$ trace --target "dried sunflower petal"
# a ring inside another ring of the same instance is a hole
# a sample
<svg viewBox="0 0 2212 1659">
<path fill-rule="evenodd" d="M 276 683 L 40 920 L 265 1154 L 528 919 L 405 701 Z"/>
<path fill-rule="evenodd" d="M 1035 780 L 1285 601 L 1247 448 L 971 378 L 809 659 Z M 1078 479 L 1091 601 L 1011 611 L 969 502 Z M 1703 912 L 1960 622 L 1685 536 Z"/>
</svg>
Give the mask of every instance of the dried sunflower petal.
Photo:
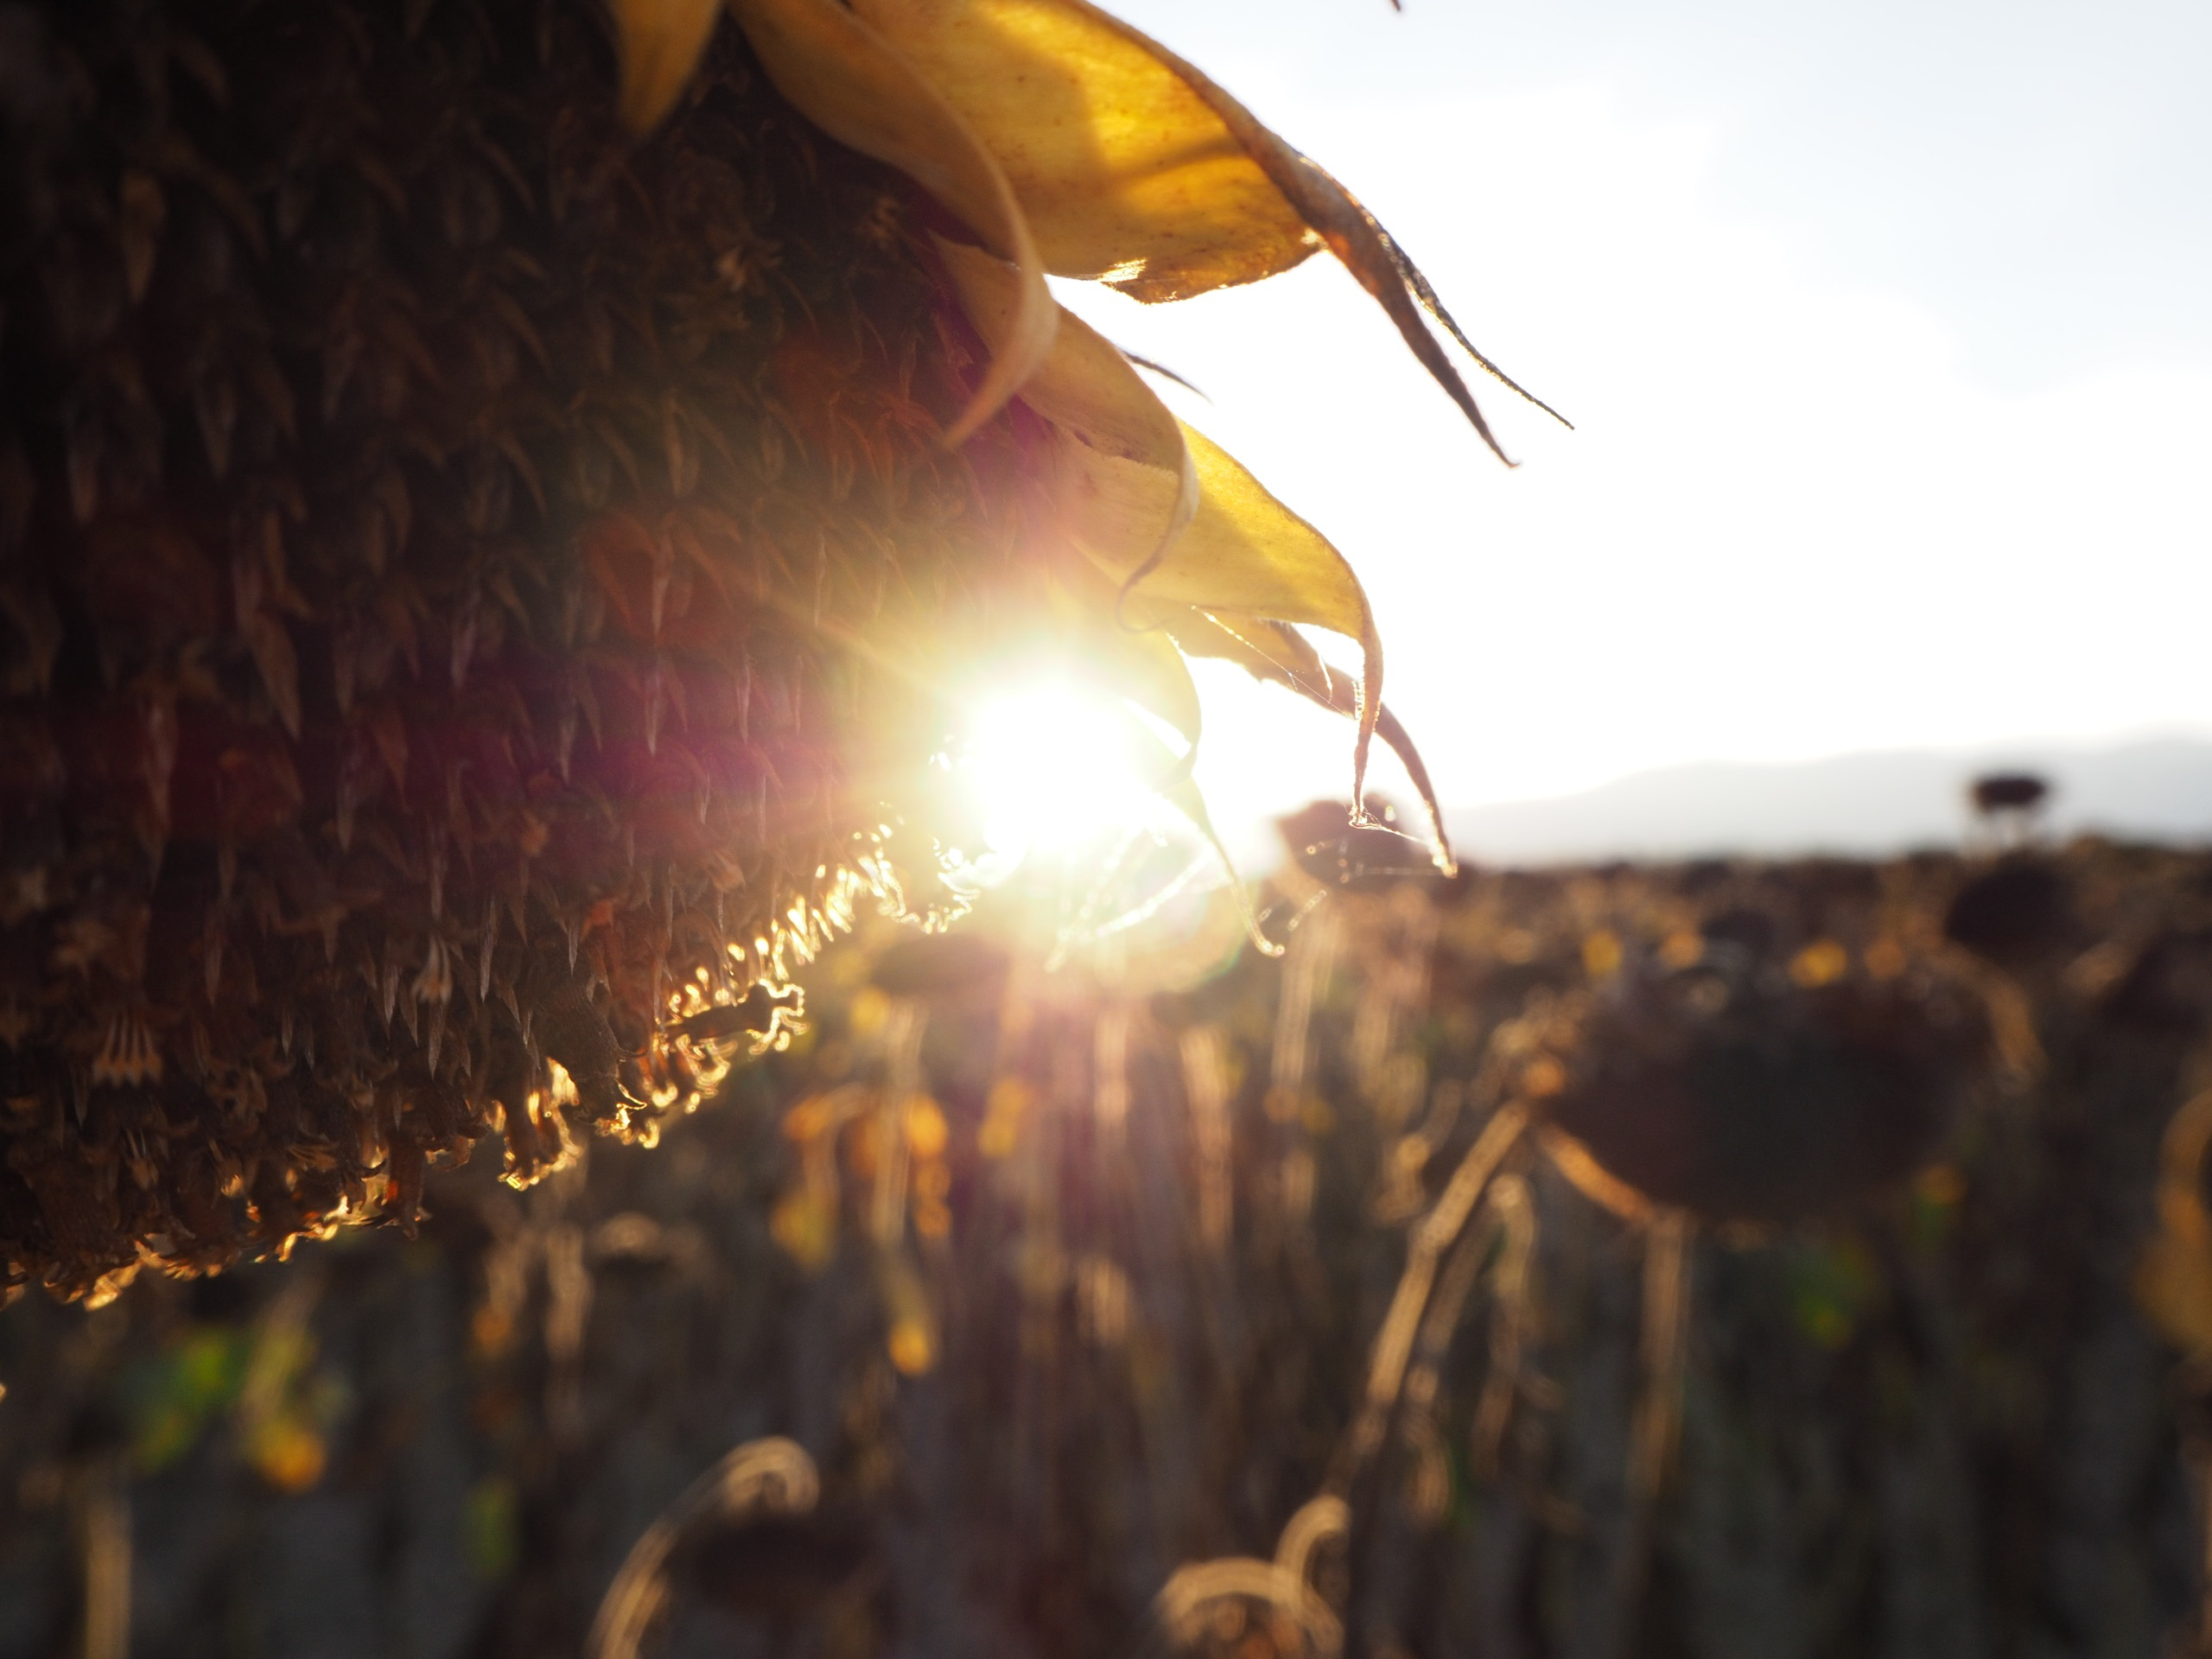
<svg viewBox="0 0 2212 1659">
<path fill-rule="evenodd" d="M 1029 219 L 1046 267 L 1058 275 L 1106 280 L 1145 301 L 1165 301 L 1260 279 L 1297 265 L 1321 242 L 1206 99 L 1164 63 L 1151 42 L 1099 12 L 1052 0 L 856 0 L 856 9 L 962 111 L 999 161 Z"/>
<path fill-rule="evenodd" d="M 1381 644 L 1366 595 L 1343 556 L 1316 530 L 1274 497 L 1236 461 L 1187 424 L 1182 429 L 1200 480 L 1200 504 L 1190 524 L 1155 556 L 1141 553 L 1147 531 L 1165 520 L 1178 488 L 1175 478 L 1155 467 L 1106 454 L 1072 442 L 1063 445 L 1060 496 L 1067 533 L 1111 578 L 1133 584 L 1134 596 L 1325 627 L 1358 641 L 1363 659 L 1354 759 L 1354 800 L 1361 798 L 1370 741 L 1378 717 L 1383 666 Z"/>
<path fill-rule="evenodd" d="M 1175 488 L 1156 522 L 1129 525 L 1132 552 L 1140 565 L 1153 559 L 1189 524 L 1198 510 L 1199 489 L 1194 459 L 1174 416 L 1135 373 L 1120 351 L 1080 320 L 1063 310 L 1052 347 L 1021 388 L 1021 401 L 1090 450 L 1147 466 L 1173 478 Z M 964 311 L 994 350 L 1004 351 L 1019 325 L 1018 273 L 1010 266 L 978 251 L 941 242 L 939 245 Z"/>
<path fill-rule="evenodd" d="M 1058 275 L 1102 277 L 1146 302 L 1173 300 L 1277 274 L 1325 245 L 1384 308 L 1409 348 L 1502 460 L 1504 455 L 1463 377 L 1421 317 L 1425 309 L 1487 373 L 1562 421 L 1476 348 L 1402 247 L 1340 182 L 1268 128 L 1195 66 L 1087 0 L 856 0 L 857 8 L 966 116 L 1000 161 L 1034 228 L 1046 267 Z"/>
<path fill-rule="evenodd" d="M 1058 502 L 1070 537 L 1135 599 L 1324 626 L 1360 641 L 1364 658 L 1363 690 L 1351 711 L 1358 721 L 1353 798 L 1360 798 L 1369 741 L 1378 718 L 1382 655 L 1370 610 L 1354 574 L 1333 545 L 1274 498 L 1233 459 L 1173 417 L 1115 347 L 1079 320 L 1064 315 L 1055 343 L 1020 397 L 1062 432 Z M 948 245 L 942 251 L 964 308 L 987 340 L 995 343 L 1011 327 L 1013 270 L 1001 261 Z"/>
<path fill-rule="evenodd" d="M 1051 347 L 1059 313 L 1046 289 L 1031 232 L 1002 171 L 963 118 L 866 22 L 834 0 L 728 0 L 734 14 L 776 88 L 830 137 L 906 173 L 1011 263 L 1020 275 L 1019 296 L 1009 328 L 969 405 L 946 435 L 948 443 L 962 443 L 1028 378 Z"/>
</svg>

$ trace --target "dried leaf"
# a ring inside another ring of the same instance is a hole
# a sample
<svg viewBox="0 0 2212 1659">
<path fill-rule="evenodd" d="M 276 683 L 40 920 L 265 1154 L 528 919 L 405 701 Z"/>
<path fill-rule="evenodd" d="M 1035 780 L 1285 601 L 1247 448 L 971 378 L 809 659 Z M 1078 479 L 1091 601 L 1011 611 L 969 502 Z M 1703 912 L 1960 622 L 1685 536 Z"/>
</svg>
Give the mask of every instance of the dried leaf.
<svg viewBox="0 0 2212 1659">
<path fill-rule="evenodd" d="M 946 435 L 950 445 L 963 442 L 1027 381 L 1051 348 L 1059 313 L 1046 288 L 1032 233 L 1002 170 L 965 120 L 880 34 L 836 0 L 728 0 L 768 78 L 781 93 L 833 139 L 906 172 L 1019 270 L 1020 296 L 1013 326 L 968 407 Z"/>
</svg>

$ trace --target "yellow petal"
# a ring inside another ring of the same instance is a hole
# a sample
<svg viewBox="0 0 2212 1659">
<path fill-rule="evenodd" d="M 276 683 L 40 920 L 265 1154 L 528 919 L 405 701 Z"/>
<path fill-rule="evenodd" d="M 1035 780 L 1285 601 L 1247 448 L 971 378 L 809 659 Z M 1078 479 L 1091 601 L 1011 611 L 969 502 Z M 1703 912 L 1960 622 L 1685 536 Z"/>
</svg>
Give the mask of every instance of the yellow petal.
<svg viewBox="0 0 2212 1659">
<path fill-rule="evenodd" d="M 1117 349 L 1076 316 L 1062 311 L 1051 350 L 1020 390 L 1021 400 L 1099 450 L 1173 471 L 1182 464 L 1184 443 L 1177 420 Z M 982 251 L 938 238 L 938 246 L 964 312 L 988 346 L 1000 351 L 1016 331 L 1020 298 L 1020 274 L 1014 266 Z"/>
<path fill-rule="evenodd" d="M 1300 263 L 1319 246 L 1317 238 L 1223 119 L 1142 35 L 1091 8 L 1056 0 L 855 0 L 855 10 L 896 46 L 969 119 L 1001 164 L 1033 226 L 1046 267 L 1059 275 L 1106 279 L 1145 301 L 1167 300 L 1267 276 Z"/>
<path fill-rule="evenodd" d="M 721 10 L 720 0 L 611 0 L 621 70 L 620 110 L 624 122 L 634 130 L 644 131 L 656 125 L 667 115 L 690 79 L 709 41 Z"/>
<path fill-rule="evenodd" d="M 1195 465 L 1179 422 L 1115 346 L 1073 315 L 1061 312 L 1051 349 L 1020 390 L 1021 400 L 1093 452 L 1141 464 L 1175 480 L 1157 512 L 1117 525 L 1113 534 L 1128 538 L 1132 568 L 1155 559 L 1198 512 L 1199 488 Z M 939 240 L 938 247 L 964 312 L 994 352 L 1004 351 L 1018 324 L 1020 292 L 1015 268 L 980 251 Z M 1072 469 L 1083 470 L 1079 455 Z"/>
<path fill-rule="evenodd" d="M 729 6 L 777 90 L 833 139 L 906 172 L 1016 268 L 1018 297 L 1007 331 L 976 396 L 946 437 L 949 443 L 961 443 L 1025 382 L 1050 350 L 1059 313 L 1046 288 L 1031 232 L 1003 173 L 963 118 L 876 31 L 836 0 L 728 0 Z"/>
<path fill-rule="evenodd" d="M 1363 657 L 1354 760 L 1353 801 L 1361 802 L 1370 741 L 1377 721 L 1382 677 L 1382 652 L 1367 599 L 1350 566 L 1325 537 L 1271 495 L 1249 473 L 1202 435 L 1185 424 L 1182 430 L 1198 475 L 1200 500 L 1192 524 L 1155 556 L 1143 553 L 1148 531 L 1167 518 L 1179 481 L 1158 467 L 1069 443 L 1063 447 L 1060 498 L 1070 537 L 1116 582 L 1133 584 L 1134 597 L 1326 627 L 1358 641 Z"/>
<path fill-rule="evenodd" d="M 1421 318 L 1424 308 L 1485 372 L 1563 422 L 1474 346 L 1402 247 L 1342 184 L 1270 130 L 1195 66 L 1087 0 L 855 0 L 855 5 L 965 115 L 999 160 L 1034 227 L 1046 266 L 1058 275 L 1102 278 L 1146 302 L 1165 301 L 1272 276 L 1326 245 L 1385 309 L 1409 348 L 1501 458 L 1505 458 L 1458 368 Z"/>
<path fill-rule="evenodd" d="M 1174 611 L 1194 638 L 1220 637 L 1225 653 L 1330 707 L 1359 720 L 1354 798 L 1359 799 L 1370 736 L 1384 717 L 1377 702 L 1370 714 L 1351 683 L 1330 674 L 1307 642 L 1287 629 L 1269 631 L 1261 616 L 1327 626 L 1359 640 L 1366 655 L 1365 683 L 1379 690 L 1382 656 L 1363 592 L 1339 553 L 1209 441 L 1177 421 L 1116 347 L 1072 315 L 1063 315 L 1052 348 L 1020 393 L 1022 401 L 1060 429 L 1060 499 L 1069 535 L 1119 587 L 1135 583 L 1131 606 L 1114 612 L 1141 628 L 1156 626 Z M 939 244 L 962 307 L 987 343 L 996 348 L 1013 327 L 1016 272 L 979 250 Z M 1426 772 L 1402 728 L 1391 720 L 1384 739 L 1401 753 L 1431 813 L 1439 868 L 1452 868 Z M 1274 657 L 1237 651 L 1222 623 L 1189 608 L 1249 614 L 1253 639 L 1268 642 Z M 1135 699 L 1172 721 L 1175 717 L 1141 697 Z"/>
<path fill-rule="evenodd" d="M 1357 686 L 1351 676 L 1333 671 L 1306 638 L 1285 625 L 1229 613 L 1215 613 L 1184 605 L 1138 601 L 1128 607 L 1132 618 L 1170 633 L 1185 654 L 1231 661 L 1260 679 L 1284 686 L 1334 712 L 1350 715 L 1357 711 Z"/>
<path fill-rule="evenodd" d="M 1301 219 L 1384 309 L 1418 360 L 1456 404 L 1492 451 L 1510 466 L 1465 380 L 1421 316 L 1424 308 L 1487 373 L 1567 426 L 1572 423 L 1522 387 L 1478 348 L 1446 308 L 1425 276 L 1375 217 L 1325 169 L 1284 141 L 1196 67 L 1116 21 L 1115 26 L 1140 40 L 1212 109 Z M 1103 16 L 1085 0 L 1053 0 Z"/>
</svg>

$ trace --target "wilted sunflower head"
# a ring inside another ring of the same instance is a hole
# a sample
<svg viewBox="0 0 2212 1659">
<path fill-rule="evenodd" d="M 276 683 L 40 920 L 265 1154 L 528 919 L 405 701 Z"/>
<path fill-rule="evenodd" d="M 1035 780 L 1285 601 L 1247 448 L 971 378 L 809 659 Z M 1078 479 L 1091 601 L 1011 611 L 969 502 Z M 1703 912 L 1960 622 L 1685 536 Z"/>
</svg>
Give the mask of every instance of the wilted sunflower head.
<svg viewBox="0 0 2212 1659">
<path fill-rule="evenodd" d="M 1188 766 L 1200 722 L 1185 657 L 1224 657 L 1354 719 L 1354 791 L 1377 730 L 1426 778 L 1381 701 L 1382 649 L 1360 583 L 1328 541 L 1160 403 L 1119 352 L 1050 299 L 1047 270 L 1162 301 L 1274 274 L 1325 246 L 1346 262 L 1488 438 L 1423 309 L 1459 336 L 1424 281 L 1351 197 L 1191 67 L 1082 0 L 735 0 L 728 29 L 714 3 L 350 0 L 284 12 L 190 0 L 149 10 L 118 1 L 34 14 L 12 35 L 0 206 L 0 1238 L 10 1278 L 81 1295 L 149 1262 L 189 1273 L 353 1219 L 413 1221 L 424 1167 L 500 1127 L 518 1182 L 569 1155 L 573 1119 L 646 1139 L 796 1011 L 790 976 L 864 898 L 942 916 L 958 902 L 937 878 L 975 828 L 936 766 L 991 664 L 1044 655 L 1178 732 L 1151 774 L 1203 830 Z M 1300 626 L 1345 634 L 1363 653 L 1357 681 L 1326 668 Z"/>
<path fill-rule="evenodd" d="M 1522 1077 L 1555 1135 L 1570 1173 L 1597 1165 L 1599 1196 L 1625 1182 L 1630 1201 L 1680 1208 L 1707 1219 L 1785 1222 L 1829 1212 L 1909 1175 L 1932 1158 L 1958 1119 L 1990 1046 L 1990 1023 L 1974 975 L 1936 942 L 1899 929 L 1871 895 L 1847 889 L 1821 903 L 1821 871 L 1784 868 L 1799 887 L 1736 878 L 1691 906 L 1611 916 L 1584 936 L 1580 981 L 1537 1019 L 1541 1051 Z"/>
</svg>

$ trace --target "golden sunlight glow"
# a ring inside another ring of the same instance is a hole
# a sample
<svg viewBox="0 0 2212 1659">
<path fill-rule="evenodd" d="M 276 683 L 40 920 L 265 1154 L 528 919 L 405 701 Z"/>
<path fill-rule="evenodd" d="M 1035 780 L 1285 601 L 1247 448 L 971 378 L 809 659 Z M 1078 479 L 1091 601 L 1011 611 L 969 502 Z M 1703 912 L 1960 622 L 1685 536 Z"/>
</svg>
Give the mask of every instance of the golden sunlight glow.
<svg viewBox="0 0 2212 1659">
<path fill-rule="evenodd" d="M 1033 851 L 1063 851 L 1161 823 L 1173 813 L 1143 769 L 1136 746 L 1146 730 L 1135 715 L 1116 699 L 1065 681 L 1046 679 L 995 697 L 979 706 L 959 767 L 982 810 L 986 839 L 992 853 L 1016 857 Z"/>
</svg>

